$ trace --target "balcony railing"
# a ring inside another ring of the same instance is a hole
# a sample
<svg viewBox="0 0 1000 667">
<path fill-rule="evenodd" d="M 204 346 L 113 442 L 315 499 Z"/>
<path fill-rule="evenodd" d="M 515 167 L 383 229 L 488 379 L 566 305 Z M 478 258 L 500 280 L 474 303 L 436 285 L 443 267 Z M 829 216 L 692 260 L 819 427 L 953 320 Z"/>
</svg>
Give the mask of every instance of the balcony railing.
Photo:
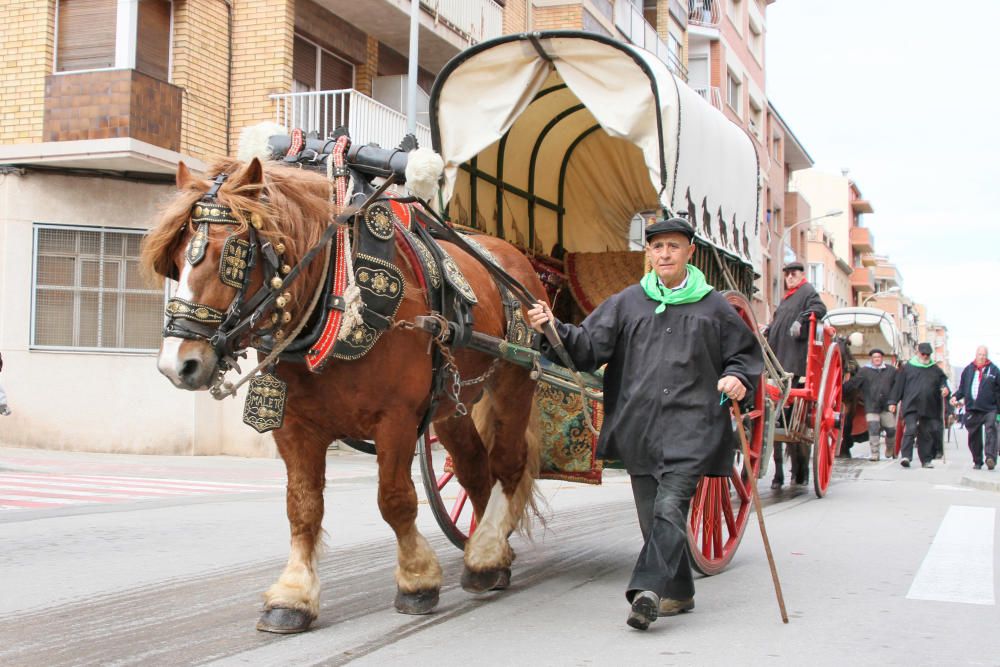
<svg viewBox="0 0 1000 667">
<path fill-rule="evenodd" d="M 629 42 L 653 53 L 668 66 L 671 71 L 687 82 L 687 71 L 682 62 L 681 47 L 679 43 L 672 39 L 672 46 L 660 38 L 654 27 L 645 20 L 641 10 L 630 2 L 619 1 L 614 4 L 615 24 Z"/>
<path fill-rule="evenodd" d="M 443 22 L 453 29 L 467 37 L 473 44 L 500 36 L 503 31 L 503 8 L 492 0 L 420 0 L 420 5 L 438 20 Z"/>
<path fill-rule="evenodd" d="M 275 102 L 275 121 L 288 128 L 300 128 L 306 133 L 315 132 L 320 138 L 330 136 L 338 126 L 347 127 L 352 140 L 367 143 L 376 143 L 384 147 L 397 146 L 407 133 L 407 119 L 405 115 L 353 89 L 271 95 Z M 418 123 L 416 130 L 417 139 L 421 147 L 431 147 L 431 133 L 428 127 Z"/>
<path fill-rule="evenodd" d="M 710 87 L 700 88 L 696 88 L 695 91 L 717 108 L 721 110 L 722 108 L 722 104 L 721 91 L 719 87 L 711 86 Z"/>
<path fill-rule="evenodd" d="M 688 20 L 690 24 L 708 27 L 718 27 L 721 17 L 721 13 L 719 5 L 719 0 L 688 0 L 689 12 Z"/>
</svg>

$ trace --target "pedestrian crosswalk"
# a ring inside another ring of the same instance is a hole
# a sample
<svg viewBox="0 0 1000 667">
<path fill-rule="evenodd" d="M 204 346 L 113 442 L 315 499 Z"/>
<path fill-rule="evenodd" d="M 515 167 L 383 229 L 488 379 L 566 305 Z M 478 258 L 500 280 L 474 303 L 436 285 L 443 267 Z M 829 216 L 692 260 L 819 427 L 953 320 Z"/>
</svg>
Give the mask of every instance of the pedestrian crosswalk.
<svg viewBox="0 0 1000 667">
<path fill-rule="evenodd" d="M 83 505 L 125 503 L 140 500 L 165 499 L 187 497 L 255 493 L 285 489 L 284 484 L 260 484 L 206 481 L 179 479 L 34 472 L 0 472 L 0 511 L 35 509 L 47 509 Z"/>
</svg>

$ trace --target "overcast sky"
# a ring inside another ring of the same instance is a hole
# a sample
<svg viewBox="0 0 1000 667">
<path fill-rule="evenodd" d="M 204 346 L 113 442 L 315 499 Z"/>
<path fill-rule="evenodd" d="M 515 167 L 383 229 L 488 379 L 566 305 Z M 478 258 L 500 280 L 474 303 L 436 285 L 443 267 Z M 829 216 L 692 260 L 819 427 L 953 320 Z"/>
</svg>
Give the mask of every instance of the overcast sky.
<svg viewBox="0 0 1000 667">
<path fill-rule="evenodd" d="M 1000 0 L 965 0 L 956 3 L 937 0 L 779 0 L 767 8 L 767 95 L 820 168 L 835 174 L 845 167 L 875 211 L 862 219 L 873 232 L 876 253 L 888 255 L 902 273 L 904 293 L 927 306 L 930 316 L 949 326 L 951 363 L 960 368 L 972 361 L 977 344 L 989 345 L 992 359 L 1000 361 L 1000 183 L 1000 90 L 997 52 Z"/>
</svg>

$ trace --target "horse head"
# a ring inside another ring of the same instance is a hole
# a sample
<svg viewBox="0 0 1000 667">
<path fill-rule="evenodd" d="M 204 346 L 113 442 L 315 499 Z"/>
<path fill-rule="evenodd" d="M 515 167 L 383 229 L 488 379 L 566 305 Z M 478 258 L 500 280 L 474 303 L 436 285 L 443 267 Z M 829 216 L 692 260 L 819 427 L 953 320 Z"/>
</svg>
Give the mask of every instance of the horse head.
<svg viewBox="0 0 1000 667">
<path fill-rule="evenodd" d="M 227 159 L 212 167 L 213 181 L 195 178 L 182 162 L 177 172 L 178 193 L 165 209 L 144 243 L 142 259 L 147 272 L 177 281 L 177 289 L 168 303 L 157 369 L 179 388 L 200 391 L 214 386 L 248 348 L 259 346 L 261 340 L 280 341 L 305 299 L 304 288 L 316 280 L 321 261 L 303 270 L 301 276 L 289 275 L 305 252 L 318 241 L 330 215 L 325 179 L 298 171 L 294 182 L 286 174 L 266 173 L 260 161 L 255 158 L 246 164 Z M 300 278 L 296 285 L 285 284 L 293 277 Z"/>
</svg>

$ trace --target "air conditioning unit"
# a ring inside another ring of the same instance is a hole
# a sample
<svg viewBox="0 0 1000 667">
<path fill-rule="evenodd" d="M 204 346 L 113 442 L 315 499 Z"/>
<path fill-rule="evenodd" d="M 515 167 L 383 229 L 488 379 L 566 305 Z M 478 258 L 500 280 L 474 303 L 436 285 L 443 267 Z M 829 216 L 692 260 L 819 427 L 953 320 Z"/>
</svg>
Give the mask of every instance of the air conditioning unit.
<svg viewBox="0 0 1000 667">
<path fill-rule="evenodd" d="M 408 107 L 407 92 L 408 75 L 392 75 L 374 78 L 372 86 L 372 97 L 377 101 L 405 115 Z M 424 125 L 429 125 L 429 94 L 417 87 L 416 91 L 417 101 L 416 99 L 417 122 Z"/>
</svg>

